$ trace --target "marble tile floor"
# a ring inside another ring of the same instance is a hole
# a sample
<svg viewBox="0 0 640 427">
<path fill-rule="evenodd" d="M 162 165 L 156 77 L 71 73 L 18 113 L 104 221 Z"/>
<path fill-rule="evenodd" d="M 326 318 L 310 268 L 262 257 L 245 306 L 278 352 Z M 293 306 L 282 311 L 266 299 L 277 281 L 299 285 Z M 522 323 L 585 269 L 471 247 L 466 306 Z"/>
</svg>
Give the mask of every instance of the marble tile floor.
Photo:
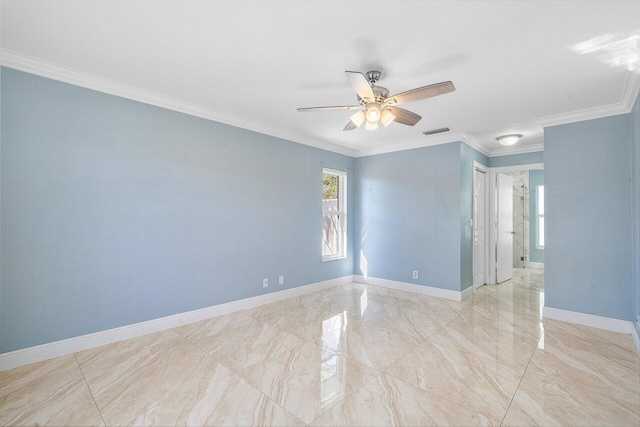
<svg viewBox="0 0 640 427">
<path fill-rule="evenodd" d="M 640 426 L 640 363 L 631 336 L 541 318 L 545 284 L 542 270 L 516 269 L 512 280 L 499 285 L 485 286 L 463 303 L 362 284 L 354 283 L 53 359 L 0 373 L 0 425 L 241 425 L 314 426 L 463 425 L 520 426 L 537 425 Z"/>
</svg>

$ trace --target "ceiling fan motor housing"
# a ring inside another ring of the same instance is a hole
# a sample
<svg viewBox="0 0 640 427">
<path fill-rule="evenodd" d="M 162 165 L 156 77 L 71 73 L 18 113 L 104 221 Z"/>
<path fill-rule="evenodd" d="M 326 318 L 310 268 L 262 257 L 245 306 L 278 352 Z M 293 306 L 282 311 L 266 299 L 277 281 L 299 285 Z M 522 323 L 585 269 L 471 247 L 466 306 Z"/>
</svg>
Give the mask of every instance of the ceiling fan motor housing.
<svg viewBox="0 0 640 427">
<path fill-rule="evenodd" d="M 389 97 L 389 91 L 387 88 L 380 86 L 372 86 L 372 88 L 375 98 L 375 102 L 382 103 L 385 99 Z M 361 105 L 365 105 L 365 102 L 358 95 L 358 101 Z"/>
<path fill-rule="evenodd" d="M 366 75 L 367 79 L 372 86 L 380 79 L 381 75 L 381 71 L 375 70 L 371 70 L 366 73 Z"/>
</svg>

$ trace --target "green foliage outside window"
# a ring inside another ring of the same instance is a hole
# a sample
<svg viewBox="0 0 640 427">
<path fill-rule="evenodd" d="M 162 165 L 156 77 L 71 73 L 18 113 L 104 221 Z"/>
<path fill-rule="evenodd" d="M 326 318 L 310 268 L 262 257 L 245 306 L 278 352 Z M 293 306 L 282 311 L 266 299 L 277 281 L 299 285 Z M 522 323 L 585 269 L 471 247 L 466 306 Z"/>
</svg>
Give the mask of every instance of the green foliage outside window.
<svg viewBox="0 0 640 427">
<path fill-rule="evenodd" d="M 338 184 L 339 178 L 337 175 L 323 174 L 323 200 L 336 199 L 338 198 Z"/>
</svg>

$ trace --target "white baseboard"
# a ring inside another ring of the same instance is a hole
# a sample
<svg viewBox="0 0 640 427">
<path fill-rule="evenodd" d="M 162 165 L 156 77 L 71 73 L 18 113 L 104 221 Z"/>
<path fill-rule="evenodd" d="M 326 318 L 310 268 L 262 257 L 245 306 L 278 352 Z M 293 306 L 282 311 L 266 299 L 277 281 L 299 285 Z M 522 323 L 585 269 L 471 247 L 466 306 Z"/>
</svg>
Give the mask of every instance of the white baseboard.
<svg viewBox="0 0 640 427">
<path fill-rule="evenodd" d="M 529 268 L 544 269 L 544 263 L 536 262 L 529 262 Z"/>
<path fill-rule="evenodd" d="M 543 307 L 543 317 L 549 319 L 562 321 L 621 333 L 629 334 L 632 336 L 638 356 L 640 357 L 640 341 L 639 332 L 634 322 L 577 312 L 548 307 Z"/>
<path fill-rule="evenodd" d="M 247 309 L 266 304 L 353 282 L 355 276 L 349 275 L 341 277 L 298 287 L 222 304 L 125 326 L 58 341 L 0 354 L 0 371 L 6 370 L 33 363 L 132 338 L 177 327 L 183 325 L 234 312 Z"/>
<path fill-rule="evenodd" d="M 474 289 L 472 284 L 471 286 L 470 286 L 461 292 L 461 301 L 463 301 L 470 297 L 474 294 Z"/>
<path fill-rule="evenodd" d="M 410 283 L 372 277 L 367 277 L 356 275 L 354 277 L 356 282 L 399 290 L 437 297 L 449 299 L 457 301 L 462 301 L 463 297 L 462 292 L 449 290 L 427 286 Z"/>
<path fill-rule="evenodd" d="M 548 307 L 544 307 L 543 312 L 543 317 L 549 319 L 562 321 L 611 331 L 633 335 L 637 333 L 633 322 L 577 312 Z"/>
</svg>

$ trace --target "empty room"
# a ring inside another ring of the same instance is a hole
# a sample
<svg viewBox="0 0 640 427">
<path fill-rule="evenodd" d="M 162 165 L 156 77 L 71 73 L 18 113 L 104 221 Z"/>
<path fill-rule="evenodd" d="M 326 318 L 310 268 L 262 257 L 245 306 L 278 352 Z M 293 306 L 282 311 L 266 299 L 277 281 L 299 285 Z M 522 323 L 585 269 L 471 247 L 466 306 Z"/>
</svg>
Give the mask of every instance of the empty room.
<svg viewBox="0 0 640 427">
<path fill-rule="evenodd" d="M 640 1 L 388 1 L 0 0 L 0 426 L 640 426 Z"/>
</svg>

